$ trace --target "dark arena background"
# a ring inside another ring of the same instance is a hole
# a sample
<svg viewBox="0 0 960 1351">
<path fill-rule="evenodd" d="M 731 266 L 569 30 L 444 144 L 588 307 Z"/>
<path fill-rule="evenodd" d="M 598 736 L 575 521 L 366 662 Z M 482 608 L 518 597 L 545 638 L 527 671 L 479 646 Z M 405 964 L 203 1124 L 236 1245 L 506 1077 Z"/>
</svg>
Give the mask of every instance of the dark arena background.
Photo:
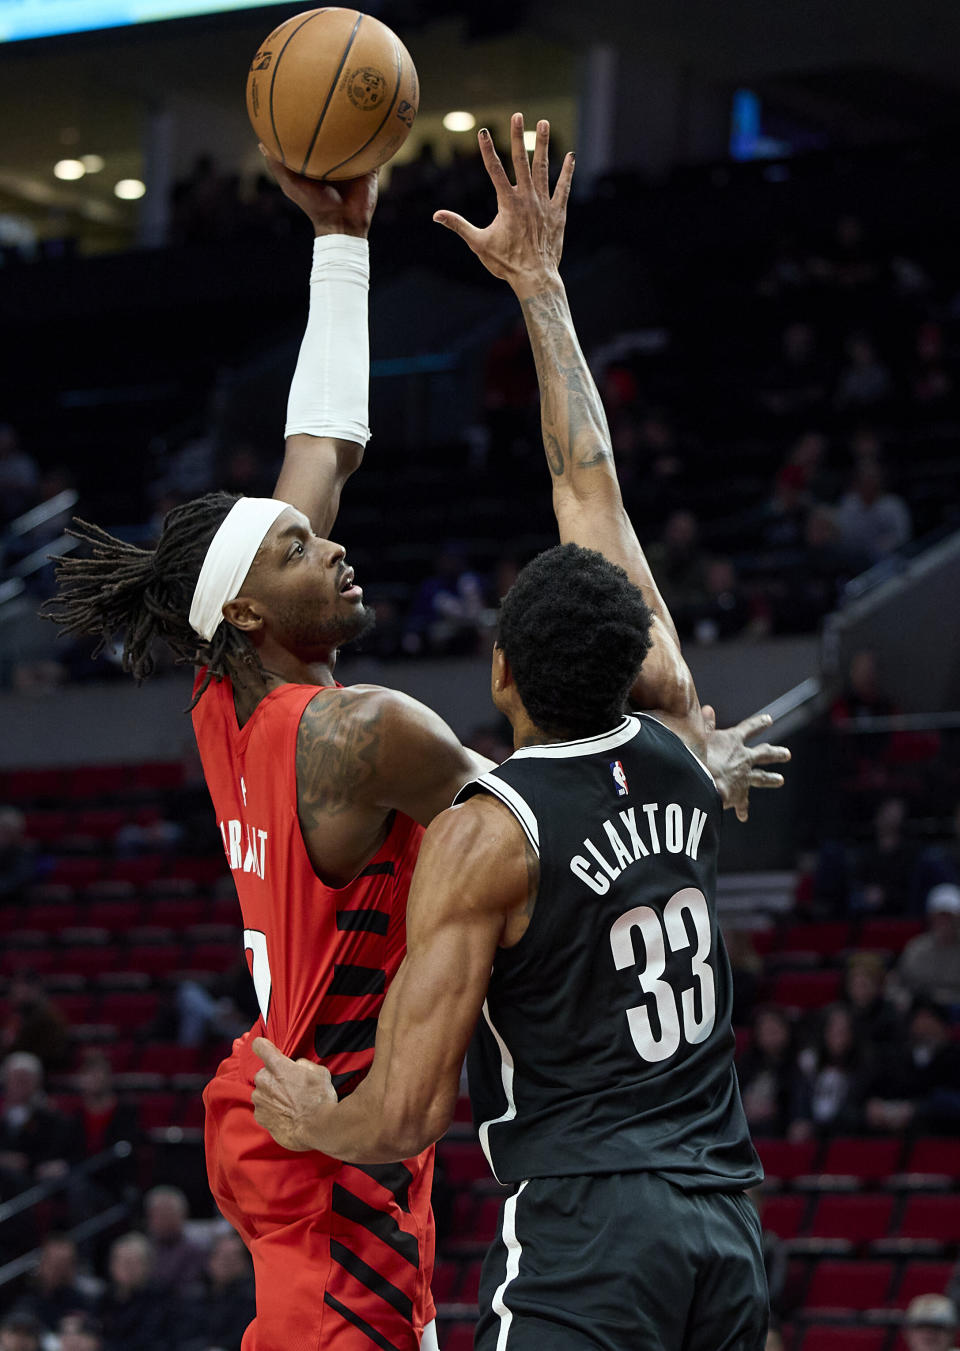
<svg viewBox="0 0 960 1351">
<path fill-rule="evenodd" d="M 430 218 L 440 206 L 486 221 L 493 206 L 472 128 L 489 125 L 502 152 L 513 109 L 551 120 L 553 150 L 579 156 L 563 264 L 575 319 L 605 403 L 627 505 L 678 627 L 701 695 L 727 724 L 765 706 L 794 757 L 782 792 L 755 795 L 748 825 L 726 820 L 719 912 L 735 973 L 738 1073 L 767 1180 L 759 1192 L 775 1326 L 767 1346 L 799 1351 L 934 1349 L 901 1321 L 917 1295 L 960 1295 L 960 198 L 960 11 L 953 0 L 726 0 L 582 7 L 568 0 L 385 0 L 370 9 L 400 34 L 420 70 L 422 107 L 407 143 L 384 172 L 371 239 L 371 443 L 335 527 L 378 615 L 376 630 L 338 673 L 407 690 L 440 712 L 467 743 L 500 761 L 511 749 L 488 703 L 488 670 L 496 605 L 520 565 L 555 540 L 532 360 L 513 296 Z M 74 513 L 146 545 L 170 506 L 214 487 L 269 495 L 282 452 L 285 399 L 306 315 L 310 227 L 267 178 L 242 106 L 245 69 L 263 34 L 303 6 L 187 6 L 165 21 L 51 34 L 44 1 L 0 7 L 0 315 L 4 351 L 0 389 L 0 1351 L 237 1351 L 253 1302 L 245 1251 L 212 1206 L 203 1170 L 201 1089 L 233 1038 L 256 1018 L 235 895 L 186 718 L 190 676 L 169 666 L 142 688 L 36 617 Z M 471 1347 L 480 1265 L 502 1198 L 477 1144 L 465 1095 L 437 1155 L 438 1329 L 444 1351 Z"/>
</svg>

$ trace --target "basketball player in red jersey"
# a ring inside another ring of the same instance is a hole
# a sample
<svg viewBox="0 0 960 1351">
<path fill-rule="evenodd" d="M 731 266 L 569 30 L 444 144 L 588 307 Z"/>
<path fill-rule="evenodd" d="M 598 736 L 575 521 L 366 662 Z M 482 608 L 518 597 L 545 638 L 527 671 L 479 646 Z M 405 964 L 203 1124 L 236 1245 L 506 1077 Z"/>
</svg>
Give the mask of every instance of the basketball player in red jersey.
<svg viewBox="0 0 960 1351">
<path fill-rule="evenodd" d="M 87 526 L 94 558 L 65 561 L 53 614 L 70 632 L 124 633 L 124 664 L 135 676 L 149 675 L 155 636 L 198 668 L 193 721 L 226 855 L 238 887 L 248 953 L 263 1017 L 236 1045 L 206 1092 L 208 1169 L 214 1198 L 251 1248 L 257 1279 L 257 1318 L 245 1335 L 242 1351 L 368 1351 L 371 1345 L 402 1351 L 431 1344 L 431 1153 L 380 1169 L 345 1166 L 319 1153 L 294 1155 L 278 1147 L 252 1117 L 253 1036 L 265 1033 L 286 1055 L 324 1061 L 340 1093 L 349 1094 L 372 1060 L 377 1013 L 403 955 L 406 894 L 423 826 L 449 805 L 458 789 L 489 765 L 462 747 L 442 720 L 406 696 L 376 687 L 337 688 L 333 674 L 337 648 L 361 634 L 370 620 L 342 547 L 327 539 L 346 477 L 358 466 L 366 434 L 366 237 L 376 197 L 373 178 L 335 186 L 300 179 L 273 165 L 283 190 L 307 212 L 316 232 L 310 315 L 288 409 L 286 456 L 275 499 L 239 499 L 216 493 L 170 512 L 155 551 L 139 551 Z M 756 722 L 715 736 L 712 768 L 741 812 L 749 785 L 781 781 L 756 767 L 771 751 L 743 747 Z M 531 228 L 558 259 L 573 161 L 567 161 L 552 200 L 523 204 Z M 546 133 L 538 140 L 537 173 L 546 165 Z"/>
</svg>

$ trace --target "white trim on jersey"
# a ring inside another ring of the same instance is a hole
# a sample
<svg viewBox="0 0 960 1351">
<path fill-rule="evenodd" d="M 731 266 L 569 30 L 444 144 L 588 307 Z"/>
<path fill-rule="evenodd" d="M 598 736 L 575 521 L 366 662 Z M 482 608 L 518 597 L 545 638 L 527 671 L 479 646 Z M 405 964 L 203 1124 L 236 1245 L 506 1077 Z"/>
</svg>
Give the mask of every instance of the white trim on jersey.
<svg viewBox="0 0 960 1351">
<path fill-rule="evenodd" d="M 515 751 L 509 759 L 516 760 L 527 758 L 569 758 L 590 755 L 615 749 L 634 738 L 641 729 L 641 725 L 635 716 L 627 715 L 617 727 L 610 731 L 587 738 L 573 741 L 523 747 Z"/>
<path fill-rule="evenodd" d="M 671 733 L 696 762 L 714 788 L 718 791 L 715 779 L 707 766 L 675 731 L 653 715 L 648 713 L 643 713 L 638 716 L 649 718 Z"/>
<path fill-rule="evenodd" d="M 539 857 L 540 850 L 538 822 L 536 816 L 519 792 L 511 785 L 494 773 L 485 773 L 477 778 L 476 783 L 481 785 L 499 798 L 514 814 L 522 826 L 532 846 Z"/>
<path fill-rule="evenodd" d="M 505 1351 L 513 1315 L 504 1298 L 508 1287 L 518 1274 L 522 1246 L 516 1234 L 516 1213 L 518 1198 L 527 1185 L 527 1180 L 523 1180 L 513 1195 L 508 1198 L 504 1205 L 502 1229 L 502 1238 L 507 1251 L 505 1278 L 494 1294 L 491 1306 L 500 1319 L 500 1326 L 497 1343 L 496 1351 Z"/>
<path fill-rule="evenodd" d="M 489 1131 L 492 1126 L 513 1120 L 516 1116 L 516 1106 L 513 1093 L 514 1063 L 512 1055 L 492 1022 L 486 999 L 482 1007 L 483 1016 L 497 1044 L 501 1057 L 501 1080 L 507 1103 L 506 1111 L 499 1117 L 482 1123 L 478 1129 L 479 1141 L 492 1172 L 497 1181 L 501 1182 L 492 1159 L 489 1143 Z"/>
</svg>

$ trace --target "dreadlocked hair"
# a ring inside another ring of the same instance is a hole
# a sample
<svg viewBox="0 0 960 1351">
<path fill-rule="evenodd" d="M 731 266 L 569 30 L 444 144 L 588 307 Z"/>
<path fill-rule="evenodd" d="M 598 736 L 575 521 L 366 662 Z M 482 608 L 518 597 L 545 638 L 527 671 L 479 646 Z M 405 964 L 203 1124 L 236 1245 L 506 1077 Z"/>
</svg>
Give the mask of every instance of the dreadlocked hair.
<svg viewBox="0 0 960 1351">
<path fill-rule="evenodd" d="M 122 668 L 139 682 L 149 677 L 155 667 L 154 644 L 159 638 L 170 648 L 177 663 L 206 666 L 206 675 L 189 708 L 193 708 L 213 677 L 220 679 L 243 666 L 262 676 L 262 668 L 254 648 L 232 624 L 222 623 L 210 641 L 203 640 L 190 626 L 188 617 L 198 576 L 212 539 L 239 497 L 216 491 L 176 507 L 166 515 L 156 549 L 148 551 L 122 541 L 97 526 L 76 518 L 68 534 L 90 547 L 90 556 L 61 558 L 56 571 L 57 594 L 43 605 L 41 614 L 55 622 L 63 635 L 95 635 L 97 639 L 92 656 L 97 657 L 106 645 L 122 634 Z"/>
</svg>

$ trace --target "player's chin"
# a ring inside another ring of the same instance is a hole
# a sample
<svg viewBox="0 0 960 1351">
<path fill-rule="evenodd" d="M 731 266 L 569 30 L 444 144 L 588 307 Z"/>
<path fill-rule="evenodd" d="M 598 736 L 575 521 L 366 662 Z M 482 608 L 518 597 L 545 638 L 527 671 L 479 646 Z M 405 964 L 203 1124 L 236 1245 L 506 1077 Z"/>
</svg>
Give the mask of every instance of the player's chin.
<svg viewBox="0 0 960 1351">
<path fill-rule="evenodd" d="M 340 645 L 356 642 L 371 631 L 375 627 L 376 618 L 374 610 L 360 602 L 350 602 L 348 613 L 343 618 L 343 637 Z"/>
</svg>

